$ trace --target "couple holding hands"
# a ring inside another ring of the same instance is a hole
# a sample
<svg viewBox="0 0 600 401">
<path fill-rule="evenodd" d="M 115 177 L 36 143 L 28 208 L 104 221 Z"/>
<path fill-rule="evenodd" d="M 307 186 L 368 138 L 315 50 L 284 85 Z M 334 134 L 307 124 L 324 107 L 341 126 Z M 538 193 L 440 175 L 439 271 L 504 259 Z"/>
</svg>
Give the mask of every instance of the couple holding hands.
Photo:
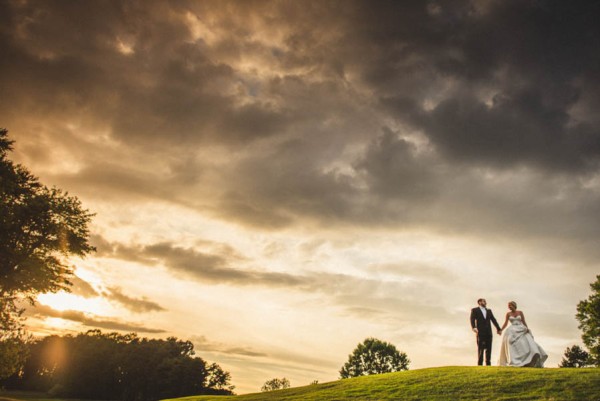
<svg viewBox="0 0 600 401">
<path fill-rule="evenodd" d="M 479 306 L 472 309 L 470 319 L 472 330 L 477 334 L 478 360 L 478 365 L 483 365 L 484 354 L 486 365 L 491 365 L 492 333 L 491 323 L 495 326 L 499 335 L 503 335 L 498 366 L 538 367 L 542 367 L 548 356 L 545 352 L 535 341 L 526 323 L 523 312 L 517 309 L 517 305 L 514 301 L 508 302 L 508 310 L 503 326 L 499 326 L 491 310 L 487 308 L 486 299 L 479 299 L 477 302 Z M 505 330 L 509 322 L 510 326 Z"/>
</svg>

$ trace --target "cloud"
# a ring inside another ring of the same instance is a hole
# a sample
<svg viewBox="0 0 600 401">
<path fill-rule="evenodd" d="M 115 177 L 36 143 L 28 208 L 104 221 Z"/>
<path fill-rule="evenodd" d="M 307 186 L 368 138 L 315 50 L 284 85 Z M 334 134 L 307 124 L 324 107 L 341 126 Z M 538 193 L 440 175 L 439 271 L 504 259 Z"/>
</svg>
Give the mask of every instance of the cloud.
<svg viewBox="0 0 600 401">
<path fill-rule="evenodd" d="M 19 81 L 5 88 L 15 97 L 15 108 L 23 105 L 27 92 L 42 88 L 45 96 L 51 98 L 53 92 L 63 92 L 59 100 L 39 110 L 44 115 L 61 115 L 66 118 L 77 110 L 83 118 L 110 129 L 113 138 L 134 147 L 177 146 L 205 141 L 246 142 L 272 135 L 284 130 L 288 117 L 270 103 L 249 100 L 241 105 L 235 96 L 243 86 L 243 81 L 227 60 L 221 61 L 212 53 L 219 50 L 220 42 L 209 47 L 202 37 L 195 38 L 190 20 L 195 12 L 189 4 L 177 7 L 155 4 L 142 7 L 133 1 L 109 7 L 46 4 L 37 6 L 13 3 L 7 6 L 6 28 L 3 32 L 3 48 L 11 57 L 11 62 L 0 65 L 1 72 Z M 219 14 L 209 7 L 201 11 L 204 15 Z M 96 18 L 103 18 L 104 24 L 98 24 Z M 214 30 L 227 31 L 218 25 Z M 172 17 L 167 21 L 163 19 L 166 14 Z M 67 34 L 76 31 L 78 35 Z"/>
<path fill-rule="evenodd" d="M 110 300 L 114 300 L 128 309 L 134 312 L 139 313 L 143 313 L 157 311 L 165 311 L 166 309 L 160 306 L 158 303 L 151 301 L 144 297 L 140 299 L 131 297 L 124 294 L 121 288 L 115 287 L 109 287 L 107 292 L 103 295 Z"/>
<path fill-rule="evenodd" d="M 417 155 L 416 145 L 400 137 L 389 128 L 383 127 L 383 133 L 371 143 L 360 160 L 355 163 L 356 170 L 363 173 L 367 176 L 365 180 L 368 184 L 371 194 L 379 194 L 385 198 L 392 197 L 398 199 L 427 201 L 436 197 L 440 186 L 436 179 L 433 162 L 426 157 Z"/>
<path fill-rule="evenodd" d="M 375 33 L 381 36 L 381 46 L 375 48 L 374 63 L 360 65 L 366 77 L 378 77 L 370 80 L 376 88 L 383 105 L 399 123 L 410 124 L 424 133 L 438 151 L 454 163 L 465 163 L 503 169 L 526 165 L 549 171 L 579 174 L 597 171 L 600 154 L 599 124 L 589 113 L 589 87 L 597 85 L 598 75 L 593 68 L 598 50 L 597 31 L 590 16 L 597 12 L 597 6 L 585 5 L 572 7 L 567 5 L 512 2 L 490 2 L 485 12 L 478 12 L 472 5 L 440 4 L 435 15 L 427 15 L 421 10 L 410 10 L 411 21 L 408 26 L 419 24 L 421 29 L 411 32 L 384 14 L 397 15 L 383 7 L 374 9 L 372 15 L 383 21 L 363 39 L 370 41 Z M 388 51 L 395 44 L 399 51 Z M 497 26 L 506 28 L 498 31 Z"/>
<path fill-rule="evenodd" d="M 254 262 L 245 258 L 235 250 L 225 246 L 209 242 L 202 245 L 213 249 L 210 253 L 193 248 L 185 248 L 167 242 L 144 245 L 129 245 L 113 244 L 109 246 L 112 252 L 103 252 L 101 256 L 133 261 L 148 266 L 161 266 L 184 278 L 191 278 L 203 283 L 214 284 L 225 284 L 235 287 L 255 286 L 285 291 L 292 291 L 309 294 L 321 294 L 327 304 L 337 307 L 346 315 L 384 319 L 389 321 L 404 320 L 417 321 L 420 313 L 430 312 L 433 308 L 429 305 L 435 292 L 448 291 L 447 282 L 457 277 L 441 268 L 412 262 L 364 266 L 360 266 L 369 276 L 348 274 L 319 272 L 302 273 L 261 270 L 254 267 Z M 423 286 L 428 289 L 426 297 L 423 293 Z"/>
<path fill-rule="evenodd" d="M 495 96 L 489 106 L 473 96 L 455 96 L 440 103 L 430 112 L 421 117 L 423 123 L 419 126 L 424 128 L 429 137 L 440 151 L 451 159 L 502 168 L 518 166 L 522 164 L 546 169 L 573 172 L 597 168 L 600 152 L 597 132 L 589 126 L 571 121 L 567 113 L 568 105 L 561 108 L 551 109 L 537 88 L 512 94 L 500 94 Z"/>
<path fill-rule="evenodd" d="M 484 266 L 493 265 L 499 260 L 506 260 L 508 264 L 529 265 L 528 274 L 518 285 L 498 272 L 486 276 L 484 284 L 480 283 L 469 273 L 478 271 L 469 260 L 463 261 L 464 266 L 455 268 L 457 254 L 444 255 L 445 262 L 433 263 L 402 257 L 395 261 L 376 263 L 355 264 L 348 267 L 352 273 L 328 272 L 317 268 L 310 271 L 273 271 L 256 268 L 256 262 L 227 245 L 202 240 L 197 247 L 183 247 L 167 242 L 142 245 L 126 245 L 114 243 L 98 248 L 111 250 L 102 252 L 101 257 L 129 260 L 147 266 L 162 267 L 180 278 L 196 280 L 200 283 L 226 285 L 234 289 L 241 287 L 256 287 L 309 297 L 318 296 L 320 306 L 327 305 L 336 315 L 368 321 L 388 327 L 418 325 L 425 316 L 437 316 L 441 313 L 455 316 L 457 306 L 466 305 L 481 295 L 478 290 L 473 293 L 473 288 L 485 288 L 492 292 L 488 295 L 497 297 L 506 292 L 517 294 L 527 294 L 534 290 L 530 281 L 543 275 L 545 286 L 562 280 L 559 273 L 551 274 L 547 271 L 548 265 L 554 265 L 559 260 L 569 265 L 578 266 L 580 255 L 573 255 L 573 261 L 564 261 L 564 252 L 572 252 L 572 248 L 564 242 L 537 244 L 545 249 L 543 257 L 534 252 L 521 254 L 519 249 L 523 244 L 505 244 L 508 253 L 517 252 L 520 258 L 532 258 L 529 262 L 511 259 L 509 255 L 490 254 L 486 256 L 489 260 L 479 261 Z M 315 260 L 309 263 L 318 265 L 324 259 L 309 250 Z M 351 252 L 352 243 L 344 245 L 345 252 Z M 453 246 L 466 246 L 480 251 L 478 246 L 459 245 L 460 241 Z M 561 312 L 561 319 L 566 322 L 568 313 Z M 459 318 L 450 321 L 446 326 L 452 327 Z M 580 266 L 578 271 L 584 272 L 588 268 Z M 565 332 L 573 332 L 569 327 Z"/>
<path fill-rule="evenodd" d="M 598 51 L 592 5 L 545 5 L 505 2 L 402 3 L 373 6 L 367 2 L 351 1 L 342 3 L 298 5 L 267 2 L 248 5 L 221 2 L 138 5 L 129 1 L 110 7 L 45 4 L 34 7 L 26 3 L 6 3 L 0 44 L 9 56 L 0 64 L 1 82 L 12 102 L 0 115 L 8 127 L 15 130 L 19 155 L 57 184 L 92 199 L 173 203 L 209 217 L 265 231 L 311 226 L 322 227 L 397 228 L 561 238 L 567 233 L 582 237 L 598 231 L 596 211 L 600 121 L 594 111 L 600 99 L 596 89 L 599 75 L 590 67 Z M 523 178 L 531 178 L 515 193 L 509 187 Z M 494 188 L 498 175 L 508 180 Z M 17 119 L 25 111 L 36 118 Z M 496 26 L 512 27 L 500 35 Z"/>
<path fill-rule="evenodd" d="M 202 281 L 221 283 L 227 283 L 239 285 L 263 285 L 271 287 L 303 287 L 311 282 L 307 278 L 286 273 L 272 272 L 232 267 L 235 261 L 228 257 L 221 255 L 210 254 L 180 247 L 167 243 L 161 243 L 143 247 L 139 252 L 162 262 L 172 270 L 191 276 Z"/>
<path fill-rule="evenodd" d="M 545 222 L 563 213 L 572 196 L 565 197 L 562 204 L 553 203 L 553 194 L 565 189 L 557 184 L 564 175 L 588 181 L 573 189 L 583 204 L 591 205 L 596 195 L 581 192 L 597 174 L 600 149 L 596 112 L 598 75 L 589 67 L 598 47 L 588 6 L 533 5 L 510 2 L 427 4 L 420 2 L 372 6 L 364 1 L 300 5 L 265 2 L 248 5 L 216 3 L 153 4 L 145 8 L 128 1 L 112 7 L 43 4 L 7 3 L 0 45 L 10 56 L 0 63 L 0 71 L 11 105 L 0 115 L 19 135 L 17 143 L 34 166 L 47 166 L 52 181 L 90 197 L 174 203 L 213 217 L 263 230 L 278 230 L 304 225 L 378 227 L 428 227 L 453 231 L 457 222 L 439 210 L 449 202 L 458 215 L 469 215 L 471 206 L 457 195 L 457 189 L 487 203 L 469 220 L 489 222 L 488 228 L 521 209 L 519 204 L 537 200 L 548 205 L 538 217 Z M 491 173 L 520 175 L 523 169 L 531 169 L 556 186 L 543 193 L 527 192 L 519 202 L 507 203 L 487 185 Z M 588 205 L 564 217 L 588 222 L 593 208 Z M 512 217 L 509 221 L 525 236 L 537 228 Z M 24 110 L 41 117 L 24 121 L 15 117 Z M 556 30 L 546 32 L 556 45 L 540 35 L 550 21 Z M 494 26 L 507 26 L 513 29 L 501 34 Z"/>
<path fill-rule="evenodd" d="M 269 229 L 279 229 L 293 225 L 304 219 L 317 221 L 323 219 L 330 221 L 339 221 L 351 218 L 353 213 L 357 213 L 356 197 L 360 198 L 361 194 L 355 189 L 349 178 L 334 171 L 323 171 L 318 164 L 312 166 L 304 156 L 314 145 L 306 143 L 287 143 L 271 155 L 260 155 L 250 158 L 239 164 L 230 176 L 236 180 L 236 186 L 222 196 L 220 206 L 220 217 L 239 221 L 252 226 Z"/>
<path fill-rule="evenodd" d="M 76 295 L 79 295 L 85 298 L 91 298 L 96 297 L 100 295 L 94 288 L 93 286 L 84 280 L 77 276 L 74 276 L 71 280 L 72 284 L 73 284 L 70 288 L 71 292 Z"/>
<path fill-rule="evenodd" d="M 126 323 L 118 320 L 105 320 L 101 318 L 90 315 L 80 311 L 70 310 L 61 311 L 55 310 L 48 306 L 38 304 L 34 307 L 27 309 L 27 315 L 43 318 L 50 317 L 73 321 L 89 327 L 93 327 L 112 330 L 147 333 L 152 333 L 156 334 L 165 332 L 166 330 L 149 328 L 147 327 L 130 323 Z"/>
<path fill-rule="evenodd" d="M 246 347 L 234 346 L 229 346 L 225 344 L 208 340 L 206 336 L 195 336 L 190 339 L 194 345 L 196 351 L 209 352 L 221 353 L 231 355 L 235 355 L 251 357 L 266 357 L 269 355 L 262 352 L 258 352 Z"/>
<path fill-rule="evenodd" d="M 369 265 L 365 271 L 372 273 L 376 276 L 381 275 L 389 275 L 394 278 L 403 279 L 410 281 L 420 281 L 434 283 L 447 283 L 457 279 L 458 277 L 453 273 L 440 267 L 428 265 L 421 262 L 407 262 L 403 263 L 395 263 L 377 264 Z"/>
<path fill-rule="evenodd" d="M 208 247 L 217 247 L 216 251 L 202 251 L 191 248 L 186 248 L 167 242 L 147 245 L 136 245 L 130 246 L 118 244 L 104 245 L 101 256 L 124 259 L 150 265 L 163 265 L 172 271 L 204 282 L 215 283 L 226 283 L 236 285 L 262 285 L 270 287 L 295 287 L 302 288 L 311 284 L 312 280 L 306 277 L 286 273 L 263 271 L 253 268 L 243 268 L 247 263 L 243 257 L 230 247 L 207 242 Z M 112 248 L 111 252 L 106 250 Z"/>
</svg>

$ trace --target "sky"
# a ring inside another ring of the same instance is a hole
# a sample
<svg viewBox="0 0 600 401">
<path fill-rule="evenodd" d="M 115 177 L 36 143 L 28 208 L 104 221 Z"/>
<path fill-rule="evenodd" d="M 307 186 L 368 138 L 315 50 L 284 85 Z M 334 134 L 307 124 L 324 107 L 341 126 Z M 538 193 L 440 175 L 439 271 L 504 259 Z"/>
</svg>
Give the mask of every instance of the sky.
<svg viewBox="0 0 600 401">
<path fill-rule="evenodd" d="M 483 296 L 502 325 L 509 300 L 517 301 L 538 343 L 550 354 L 546 366 L 557 367 L 567 346 L 582 343 L 575 316 L 577 303 L 591 294 L 589 286 L 600 272 L 600 116 L 600 3 L 594 1 L 494 0 L 468 1 L 48 1 L 6 0 L 0 1 L 0 124 L 15 142 L 13 155 L 45 184 L 66 190 L 94 214 L 90 241 L 98 251 L 84 259 L 71 259 L 76 274 L 71 293 L 44 294 L 27 313 L 29 330 L 37 335 L 77 333 L 96 328 L 155 338 L 173 336 L 193 342 L 197 355 L 230 371 L 237 393 L 257 392 L 267 379 L 287 377 L 293 387 L 336 380 L 351 351 L 368 336 L 389 342 L 408 355 L 411 369 L 476 364 L 476 343 L 468 322 L 471 307 Z M 492 361 L 499 356 L 500 337 L 495 337 Z"/>
</svg>

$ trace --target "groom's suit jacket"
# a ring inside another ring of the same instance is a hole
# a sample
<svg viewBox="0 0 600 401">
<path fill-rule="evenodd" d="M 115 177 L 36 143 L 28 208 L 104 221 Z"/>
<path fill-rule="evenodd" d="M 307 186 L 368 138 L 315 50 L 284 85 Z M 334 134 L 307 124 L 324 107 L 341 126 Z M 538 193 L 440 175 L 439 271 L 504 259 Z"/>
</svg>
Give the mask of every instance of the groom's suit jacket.
<svg viewBox="0 0 600 401">
<path fill-rule="evenodd" d="M 484 317 L 480 307 L 476 307 L 471 310 L 470 322 L 472 328 L 478 328 L 478 337 L 482 338 L 487 337 L 492 337 L 492 331 L 491 324 L 492 322 L 498 331 L 500 328 L 491 310 L 486 308 L 486 317 Z"/>
</svg>

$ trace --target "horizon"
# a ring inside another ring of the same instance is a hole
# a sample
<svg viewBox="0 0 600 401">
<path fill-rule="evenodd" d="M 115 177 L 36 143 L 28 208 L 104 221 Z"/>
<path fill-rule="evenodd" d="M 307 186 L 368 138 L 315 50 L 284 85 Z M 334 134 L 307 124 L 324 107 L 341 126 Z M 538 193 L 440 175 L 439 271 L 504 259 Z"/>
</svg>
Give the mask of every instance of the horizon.
<svg viewBox="0 0 600 401">
<path fill-rule="evenodd" d="M 411 360 L 409 369 L 476 365 L 476 346 L 468 317 L 478 298 L 485 298 L 501 326 L 510 300 L 523 311 L 536 340 L 549 354 L 546 367 L 557 367 L 567 347 L 583 344 L 575 315 L 577 303 L 590 295 L 590 285 L 600 273 L 600 121 L 596 112 L 600 99 L 598 4 L 487 0 L 438 2 L 298 1 L 57 2 L 22 2 L 0 1 L 0 84 L 5 102 L 0 111 L 0 124 L 15 142 L 10 159 L 22 164 L 45 185 L 57 187 L 77 197 L 94 216 L 89 232 L 97 253 L 71 262 L 76 268 L 72 293 L 44 294 L 26 313 L 28 330 L 35 335 L 74 334 L 92 329 L 138 333 L 141 337 L 190 339 L 198 356 L 229 371 L 237 394 L 258 392 L 267 379 L 287 377 L 293 387 L 334 381 L 353 349 L 368 336 L 392 343 Z M 498 361 L 501 337 L 494 335 L 492 362 Z"/>
</svg>

